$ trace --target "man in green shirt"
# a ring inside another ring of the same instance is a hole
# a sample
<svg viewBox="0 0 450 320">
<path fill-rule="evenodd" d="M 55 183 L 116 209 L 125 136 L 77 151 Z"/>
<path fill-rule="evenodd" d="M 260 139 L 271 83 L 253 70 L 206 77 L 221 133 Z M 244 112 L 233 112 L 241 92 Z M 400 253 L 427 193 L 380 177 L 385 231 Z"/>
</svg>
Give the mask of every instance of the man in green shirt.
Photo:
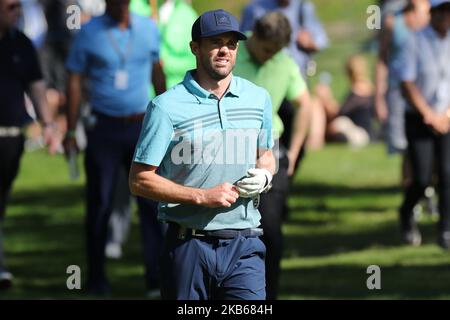
<svg viewBox="0 0 450 320">
<path fill-rule="evenodd" d="M 190 28 L 185 27 L 192 25 L 198 16 L 196 12 L 186 0 L 167 0 L 163 1 L 157 1 L 159 5 L 158 19 L 157 23 L 160 32 L 161 42 L 160 54 L 164 72 L 166 76 L 166 87 L 170 88 L 183 81 L 186 71 L 190 70 L 195 68 L 195 59 L 190 50 L 189 44 L 190 40 Z M 144 16 L 154 16 L 148 0 L 132 0 L 130 6 L 131 11 Z"/>
<path fill-rule="evenodd" d="M 297 111 L 294 123 L 294 128 L 291 139 L 291 145 L 288 151 L 280 142 L 278 155 L 279 165 L 278 171 L 272 182 L 273 188 L 267 193 L 261 195 L 259 208 L 262 218 L 262 226 L 264 230 L 263 240 L 267 248 L 266 261 L 266 287 L 267 299 L 276 299 L 277 293 L 283 237 L 281 229 L 283 210 L 287 197 L 289 186 L 289 176 L 293 175 L 295 163 L 305 139 L 308 129 L 311 115 L 309 97 L 307 87 L 295 62 L 283 49 L 289 42 L 291 31 L 290 23 L 281 12 L 272 12 L 262 17 L 256 22 L 252 33 L 246 42 L 240 47 L 235 68 L 233 73 L 238 76 L 247 79 L 264 88 L 269 92 L 272 102 L 272 122 L 274 133 L 274 138 L 278 139 L 284 131 L 283 123 L 278 114 L 283 99 L 287 99 L 294 105 L 301 108 Z"/>
</svg>

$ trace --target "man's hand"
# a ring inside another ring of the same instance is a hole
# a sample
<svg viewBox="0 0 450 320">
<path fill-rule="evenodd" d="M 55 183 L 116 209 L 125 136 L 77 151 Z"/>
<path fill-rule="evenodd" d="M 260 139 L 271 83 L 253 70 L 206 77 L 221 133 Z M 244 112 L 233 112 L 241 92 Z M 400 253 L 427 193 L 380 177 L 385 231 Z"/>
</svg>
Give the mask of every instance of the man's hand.
<svg viewBox="0 0 450 320">
<path fill-rule="evenodd" d="M 210 208 L 227 207 L 231 207 L 232 203 L 233 205 L 239 197 L 239 195 L 236 191 L 236 188 L 232 184 L 228 183 L 224 183 L 209 189 L 202 189 L 202 195 L 201 199 L 198 204 Z"/>
<path fill-rule="evenodd" d="M 297 156 L 296 158 L 293 153 L 289 150 L 287 154 L 288 160 L 289 162 L 288 169 L 287 173 L 289 177 L 292 177 L 295 171 L 295 165 L 297 160 Z"/>
<path fill-rule="evenodd" d="M 307 52 L 313 52 L 317 51 L 317 48 L 314 42 L 313 38 L 309 32 L 305 30 L 301 30 L 297 33 L 296 38 L 297 46 Z"/>
<path fill-rule="evenodd" d="M 377 119 L 382 123 L 386 122 L 386 121 L 388 117 L 388 109 L 386 101 L 387 100 L 383 97 L 379 97 L 375 99 L 375 108 Z"/>
<path fill-rule="evenodd" d="M 252 198 L 264 191 L 268 188 L 272 180 L 272 175 L 267 169 L 257 168 L 252 168 L 247 171 L 247 176 L 241 180 L 236 183 L 236 188 L 238 191 L 240 196 L 244 198 Z"/>
<path fill-rule="evenodd" d="M 57 151 L 59 142 L 56 136 L 55 124 L 54 123 L 50 123 L 43 126 L 43 137 L 45 145 L 48 147 L 48 152 L 52 155 L 54 155 Z"/>
<path fill-rule="evenodd" d="M 433 111 L 428 113 L 424 116 L 424 123 L 432 128 L 433 131 L 437 134 L 443 135 L 444 134 L 448 133 L 450 128 L 450 122 L 448 117 L 444 114 L 438 114 Z"/>
<path fill-rule="evenodd" d="M 67 134 L 63 141 L 63 146 L 65 155 L 68 156 L 73 152 L 78 153 L 79 151 L 78 145 L 76 139 L 74 135 L 72 136 Z"/>
</svg>

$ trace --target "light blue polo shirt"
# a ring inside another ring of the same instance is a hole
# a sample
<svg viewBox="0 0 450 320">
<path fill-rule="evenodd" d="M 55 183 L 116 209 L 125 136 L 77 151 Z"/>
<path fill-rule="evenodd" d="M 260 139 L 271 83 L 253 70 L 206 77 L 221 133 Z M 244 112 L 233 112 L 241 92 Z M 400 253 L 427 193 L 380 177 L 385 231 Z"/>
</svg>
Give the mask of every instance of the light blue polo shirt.
<svg viewBox="0 0 450 320">
<path fill-rule="evenodd" d="M 156 173 L 178 184 L 198 188 L 210 188 L 226 182 L 233 184 L 246 175 L 247 170 L 256 166 L 257 149 L 269 149 L 273 147 L 272 128 L 272 108 L 270 98 L 266 90 L 234 75 L 229 88 L 221 100 L 201 87 L 193 77 L 193 71 L 188 71 L 183 81 L 163 94 L 154 98 L 148 107 L 134 157 L 135 162 L 159 167 Z M 163 221 L 172 221 L 187 227 L 206 230 L 213 230 L 229 228 L 241 229 L 257 227 L 260 223 L 260 215 L 250 199 L 239 198 L 230 208 L 209 208 L 193 205 L 161 202 L 159 206 L 159 219 Z"/>
<path fill-rule="evenodd" d="M 145 112 L 147 106 L 150 99 L 149 91 L 152 68 L 152 64 L 159 60 L 159 36 L 157 26 L 151 19 L 132 14 L 129 27 L 123 31 L 119 29 L 117 23 L 110 16 L 106 15 L 94 18 L 84 25 L 75 37 L 73 44 L 66 62 L 67 69 L 72 72 L 84 74 L 89 81 L 90 89 L 90 102 L 93 109 L 102 113 L 113 116 L 120 116 Z M 115 86 L 117 71 L 125 70 L 128 76 L 126 89 Z"/>
<path fill-rule="evenodd" d="M 401 66 L 399 76 L 401 81 L 410 81 L 414 82 L 429 105 L 438 113 L 445 112 L 450 106 L 450 30 L 443 39 L 434 30 L 430 25 L 420 31 L 411 35 L 401 52 Z M 407 111 L 415 113 L 415 109 L 409 105 Z"/>
</svg>

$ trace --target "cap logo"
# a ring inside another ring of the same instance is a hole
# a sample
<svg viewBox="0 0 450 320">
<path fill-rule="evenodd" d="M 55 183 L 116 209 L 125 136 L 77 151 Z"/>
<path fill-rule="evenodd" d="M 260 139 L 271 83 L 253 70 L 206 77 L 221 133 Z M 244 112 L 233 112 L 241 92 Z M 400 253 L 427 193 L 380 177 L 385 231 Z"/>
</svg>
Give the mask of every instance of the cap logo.
<svg viewBox="0 0 450 320">
<path fill-rule="evenodd" d="M 228 15 L 221 13 L 215 13 L 214 16 L 215 14 L 216 25 L 219 26 L 226 26 L 231 27 L 231 21 Z"/>
</svg>

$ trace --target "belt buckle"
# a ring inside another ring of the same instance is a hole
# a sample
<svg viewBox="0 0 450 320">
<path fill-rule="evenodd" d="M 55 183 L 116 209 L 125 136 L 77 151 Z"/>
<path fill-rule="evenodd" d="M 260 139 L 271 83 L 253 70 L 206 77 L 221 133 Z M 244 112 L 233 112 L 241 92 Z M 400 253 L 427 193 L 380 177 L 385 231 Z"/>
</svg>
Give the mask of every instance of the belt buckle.
<svg viewBox="0 0 450 320">
<path fill-rule="evenodd" d="M 185 240 L 187 236 L 203 237 L 206 235 L 199 233 L 196 232 L 201 230 L 191 229 L 181 226 L 180 226 L 177 234 L 177 238 L 181 240 Z"/>
<path fill-rule="evenodd" d="M 204 237 L 206 235 L 199 233 L 196 232 L 199 230 L 195 229 L 191 229 L 191 232 L 192 236 L 200 237 Z"/>
<path fill-rule="evenodd" d="M 186 237 L 186 231 L 187 229 L 185 227 L 179 226 L 177 234 L 177 238 L 181 240 L 184 240 Z"/>
</svg>

